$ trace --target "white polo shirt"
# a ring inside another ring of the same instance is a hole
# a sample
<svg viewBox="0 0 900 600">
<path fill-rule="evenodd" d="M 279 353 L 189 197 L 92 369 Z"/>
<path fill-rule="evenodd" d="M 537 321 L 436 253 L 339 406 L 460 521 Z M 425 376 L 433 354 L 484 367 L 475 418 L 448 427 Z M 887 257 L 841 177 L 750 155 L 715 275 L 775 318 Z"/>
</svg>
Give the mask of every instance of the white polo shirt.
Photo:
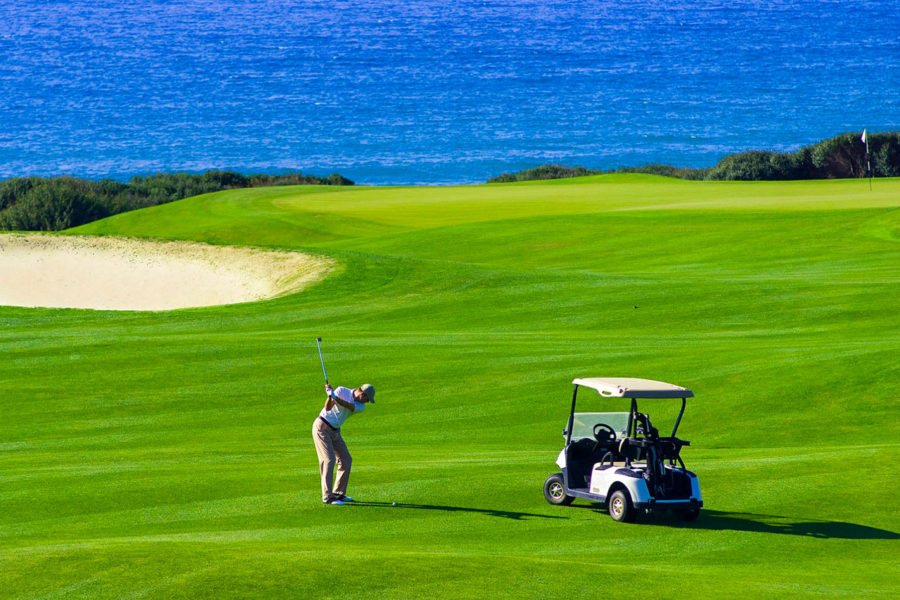
<svg viewBox="0 0 900 600">
<path fill-rule="evenodd" d="M 337 397 L 347 402 L 353 403 L 355 409 L 353 411 L 334 401 L 330 411 L 323 407 L 319 415 L 322 418 L 335 429 L 339 429 L 349 416 L 365 409 L 365 404 L 355 401 L 352 390 L 343 386 L 339 386 L 333 390 L 332 395 Z"/>
</svg>

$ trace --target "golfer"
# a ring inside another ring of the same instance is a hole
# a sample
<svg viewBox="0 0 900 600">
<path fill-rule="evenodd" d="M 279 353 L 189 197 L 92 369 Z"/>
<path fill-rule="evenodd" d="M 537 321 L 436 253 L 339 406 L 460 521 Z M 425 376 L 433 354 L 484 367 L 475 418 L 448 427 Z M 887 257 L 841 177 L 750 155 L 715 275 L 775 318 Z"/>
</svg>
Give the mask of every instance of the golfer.
<svg viewBox="0 0 900 600">
<path fill-rule="evenodd" d="M 349 416 L 363 410 L 367 402 L 374 402 L 375 391 L 372 385 L 366 384 L 352 390 L 340 386 L 334 389 L 326 383 L 327 401 L 313 424 L 312 433 L 318 457 L 320 470 L 323 502 L 328 505 L 341 505 L 354 500 L 346 495 L 352 459 L 339 429 Z M 337 482 L 333 489 L 334 465 L 337 464 Z"/>
</svg>

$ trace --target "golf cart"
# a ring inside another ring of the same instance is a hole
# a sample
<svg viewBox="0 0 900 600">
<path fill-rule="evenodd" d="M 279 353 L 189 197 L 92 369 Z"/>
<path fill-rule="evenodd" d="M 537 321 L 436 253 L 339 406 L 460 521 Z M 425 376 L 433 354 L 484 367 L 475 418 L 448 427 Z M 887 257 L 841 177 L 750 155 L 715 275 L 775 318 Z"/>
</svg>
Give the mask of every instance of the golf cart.
<svg viewBox="0 0 900 600">
<path fill-rule="evenodd" d="M 639 511 L 671 510 L 690 522 L 698 517 L 703 505 L 697 476 L 686 469 L 680 455 L 681 449 L 691 443 L 675 436 L 686 406 L 686 399 L 693 396 L 691 390 L 663 382 L 633 378 L 578 378 L 573 380 L 574 388 L 571 411 L 565 430 L 565 445 L 556 462 L 563 472 L 549 476 L 544 485 L 544 496 L 553 505 L 568 505 L 577 497 L 607 504 L 610 516 L 617 521 L 633 521 Z M 679 399 L 682 403 L 670 436 L 660 436 L 647 414 L 638 411 L 638 399 Z M 630 409 L 626 412 L 576 412 L 576 401 L 581 388 L 593 389 L 603 398 L 630 399 Z"/>
</svg>

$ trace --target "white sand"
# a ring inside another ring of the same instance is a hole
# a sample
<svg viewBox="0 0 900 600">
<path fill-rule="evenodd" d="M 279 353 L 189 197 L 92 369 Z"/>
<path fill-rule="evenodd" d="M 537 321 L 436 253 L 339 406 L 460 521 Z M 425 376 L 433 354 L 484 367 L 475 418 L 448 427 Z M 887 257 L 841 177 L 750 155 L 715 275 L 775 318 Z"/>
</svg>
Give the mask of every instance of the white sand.
<svg viewBox="0 0 900 600">
<path fill-rule="evenodd" d="M 12 306 L 154 311 L 255 301 L 294 292 L 324 277 L 334 266 L 332 261 L 295 252 L 281 252 L 180 242 L 161 242 L 119 238 L 21 234 L 0 234 L 0 304 Z"/>
</svg>

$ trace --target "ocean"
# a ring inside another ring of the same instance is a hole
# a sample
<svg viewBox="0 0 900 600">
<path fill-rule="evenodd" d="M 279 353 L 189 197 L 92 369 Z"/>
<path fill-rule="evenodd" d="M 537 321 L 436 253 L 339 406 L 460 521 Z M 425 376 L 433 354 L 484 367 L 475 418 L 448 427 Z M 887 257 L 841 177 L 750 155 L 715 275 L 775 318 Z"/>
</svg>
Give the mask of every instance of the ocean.
<svg viewBox="0 0 900 600">
<path fill-rule="evenodd" d="M 787 151 L 848 131 L 900 130 L 900 3 L 896 0 L 727 0 L 507 1 L 367 0 L 290 1 L 208 0 L 89 1 L 1 0 L 0 5 L 0 178 L 31 175 L 122 179 L 152 172 L 218 169 L 272 173 L 299 169 L 311 174 L 339 173 L 362 184 L 452 184 L 482 182 L 495 175 L 548 162 L 602 169 L 657 163 L 696 167 L 711 165 L 728 153 L 752 149 Z"/>
</svg>

